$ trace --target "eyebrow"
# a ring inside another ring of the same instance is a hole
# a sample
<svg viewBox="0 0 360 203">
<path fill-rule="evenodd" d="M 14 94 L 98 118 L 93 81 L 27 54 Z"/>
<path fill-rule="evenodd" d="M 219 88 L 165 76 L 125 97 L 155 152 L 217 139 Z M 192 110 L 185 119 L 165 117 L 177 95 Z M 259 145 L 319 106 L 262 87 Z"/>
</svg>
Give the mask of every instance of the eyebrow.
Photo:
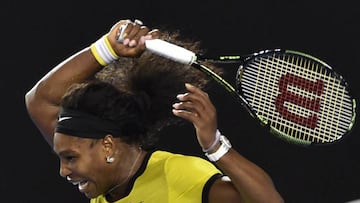
<svg viewBox="0 0 360 203">
<path fill-rule="evenodd" d="M 53 150 L 56 155 L 60 157 L 63 157 L 70 154 L 77 154 L 75 151 L 71 150 L 67 150 L 61 151 L 58 153 L 57 153 Z"/>
</svg>

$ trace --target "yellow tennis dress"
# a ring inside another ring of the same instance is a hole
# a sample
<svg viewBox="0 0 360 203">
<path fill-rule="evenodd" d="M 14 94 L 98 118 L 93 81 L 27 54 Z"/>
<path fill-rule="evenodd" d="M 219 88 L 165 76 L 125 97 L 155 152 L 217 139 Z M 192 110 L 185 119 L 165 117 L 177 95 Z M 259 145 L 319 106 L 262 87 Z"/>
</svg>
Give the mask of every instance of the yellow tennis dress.
<svg viewBox="0 0 360 203">
<path fill-rule="evenodd" d="M 129 188 L 128 195 L 114 203 L 201 203 L 207 198 L 210 186 L 213 182 L 221 173 L 212 163 L 204 159 L 197 157 L 178 154 L 162 151 L 155 151 L 148 154 L 148 155 L 142 166 L 130 182 L 131 184 Z M 102 195 L 90 200 L 91 203 L 107 203 L 106 198 Z"/>
</svg>

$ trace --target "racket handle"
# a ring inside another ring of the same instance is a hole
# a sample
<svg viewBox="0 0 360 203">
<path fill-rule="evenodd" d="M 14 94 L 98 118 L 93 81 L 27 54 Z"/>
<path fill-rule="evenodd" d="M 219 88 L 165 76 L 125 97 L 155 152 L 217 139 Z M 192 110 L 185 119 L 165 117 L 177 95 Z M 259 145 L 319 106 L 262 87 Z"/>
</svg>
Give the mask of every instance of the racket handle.
<svg viewBox="0 0 360 203">
<path fill-rule="evenodd" d="M 146 40 L 145 43 L 146 48 L 153 53 L 164 57 L 177 62 L 190 65 L 195 62 L 197 57 L 195 53 L 184 48 L 160 39 L 152 39 L 150 40 Z"/>
</svg>

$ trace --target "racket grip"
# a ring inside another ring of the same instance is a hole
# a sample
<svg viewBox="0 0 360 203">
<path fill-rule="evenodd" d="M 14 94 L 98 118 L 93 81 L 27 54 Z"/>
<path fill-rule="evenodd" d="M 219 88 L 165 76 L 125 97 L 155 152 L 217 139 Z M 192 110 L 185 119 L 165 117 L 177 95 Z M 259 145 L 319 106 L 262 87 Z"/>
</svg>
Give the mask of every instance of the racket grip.
<svg viewBox="0 0 360 203">
<path fill-rule="evenodd" d="M 195 53 L 182 47 L 176 45 L 165 41 L 160 39 L 152 39 L 150 40 L 146 40 L 145 43 L 146 49 L 158 55 L 169 59 L 177 62 L 190 65 L 195 62 L 197 57 Z"/>
</svg>

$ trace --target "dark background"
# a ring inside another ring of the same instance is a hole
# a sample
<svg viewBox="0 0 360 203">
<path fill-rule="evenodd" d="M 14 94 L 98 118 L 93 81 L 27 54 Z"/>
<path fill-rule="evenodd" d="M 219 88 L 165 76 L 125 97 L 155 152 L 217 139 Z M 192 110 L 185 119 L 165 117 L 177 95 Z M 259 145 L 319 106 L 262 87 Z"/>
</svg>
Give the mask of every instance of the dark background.
<svg viewBox="0 0 360 203">
<path fill-rule="evenodd" d="M 360 83 L 358 78 L 359 60 L 360 9 L 355 1 L 288 1 L 284 0 L 234 1 L 227 0 L 219 1 L 135 1 L 131 3 L 123 1 L 39 1 L 14 1 L 4 0 L 0 8 L 1 30 L 1 72 L 0 76 L 2 131 L 0 152 L 1 156 L 0 177 L 0 202 L 30 203 L 62 203 L 89 202 L 85 197 L 58 175 L 58 162 L 57 158 L 28 117 L 24 105 L 24 95 L 35 82 L 54 66 L 78 50 L 87 46 L 109 30 L 118 19 L 141 19 L 150 27 L 178 29 L 185 36 L 202 40 L 204 46 L 211 54 L 249 54 L 263 49 L 282 48 L 302 51 L 313 55 L 327 62 L 350 83 L 354 97 L 359 98 L 359 87 Z M 271 176 L 279 191 L 288 203 L 340 203 L 360 198 L 360 147 L 359 124 L 355 125 L 353 132 L 341 142 L 334 145 L 318 148 L 305 148 L 288 144 L 268 133 L 251 120 L 250 116 L 222 89 L 215 86 L 209 93 L 218 109 L 219 119 L 219 129 L 231 139 L 234 146 L 239 152 L 265 169 Z M 194 136 L 194 131 L 190 125 L 165 129 L 162 144 L 171 151 L 203 156 Z M 226 66 L 227 73 L 226 78 L 233 83 L 236 67 Z"/>
</svg>

